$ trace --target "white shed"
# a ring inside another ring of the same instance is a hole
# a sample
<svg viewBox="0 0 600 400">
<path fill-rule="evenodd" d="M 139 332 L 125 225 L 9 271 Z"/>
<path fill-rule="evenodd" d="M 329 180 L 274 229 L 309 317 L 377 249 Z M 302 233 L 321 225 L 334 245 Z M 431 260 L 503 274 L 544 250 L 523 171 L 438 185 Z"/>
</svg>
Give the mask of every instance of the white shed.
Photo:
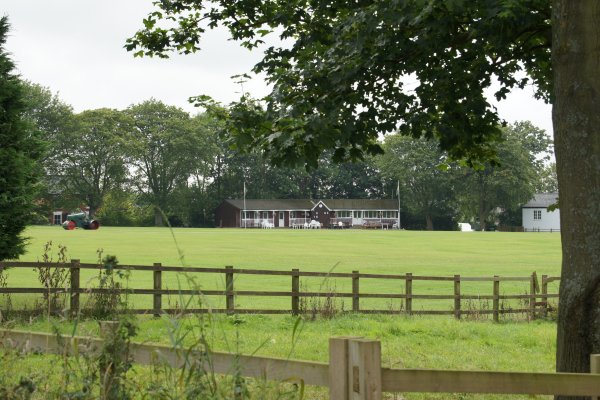
<svg viewBox="0 0 600 400">
<path fill-rule="evenodd" d="M 552 211 L 547 210 L 548 207 L 558 202 L 558 193 L 543 193 L 539 194 L 535 194 L 533 199 L 524 205 L 522 207 L 522 217 L 523 227 L 525 232 L 560 232 L 560 213 L 559 209 Z"/>
</svg>

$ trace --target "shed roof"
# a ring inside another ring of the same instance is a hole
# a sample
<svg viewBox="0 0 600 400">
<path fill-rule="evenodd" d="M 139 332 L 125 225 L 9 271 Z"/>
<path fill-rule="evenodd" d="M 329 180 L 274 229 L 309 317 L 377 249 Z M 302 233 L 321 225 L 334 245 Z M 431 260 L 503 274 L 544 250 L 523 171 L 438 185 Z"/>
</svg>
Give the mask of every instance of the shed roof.
<svg viewBox="0 0 600 400">
<path fill-rule="evenodd" d="M 533 199 L 523 205 L 523 208 L 546 208 L 551 205 L 556 203 L 558 200 L 558 193 L 554 192 L 555 193 L 541 193 L 535 194 Z"/>
<path fill-rule="evenodd" d="M 324 199 L 320 200 L 300 199 L 245 199 L 245 209 L 250 210 L 310 210 L 321 201 L 331 210 L 398 210 L 398 200 L 390 199 Z M 224 201 L 239 209 L 244 209 L 244 200 L 240 199 L 228 199 Z"/>
<path fill-rule="evenodd" d="M 244 208 L 244 200 L 240 199 L 228 199 L 224 201 L 239 209 L 256 210 L 311 210 L 315 203 L 317 203 L 306 199 L 246 199 Z"/>
<path fill-rule="evenodd" d="M 330 210 L 398 210 L 398 201 L 395 199 L 323 199 L 322 201 Z"/>
</svg>

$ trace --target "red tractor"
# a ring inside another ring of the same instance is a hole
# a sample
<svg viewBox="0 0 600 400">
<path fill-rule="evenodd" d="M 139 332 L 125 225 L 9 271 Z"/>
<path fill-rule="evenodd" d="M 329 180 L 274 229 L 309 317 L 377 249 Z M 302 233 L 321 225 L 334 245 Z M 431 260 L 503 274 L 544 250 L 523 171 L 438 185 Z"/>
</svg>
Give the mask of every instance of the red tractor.
<svg viewBox="0 0 600 400">
<path fill-rule="evenodd" d="M 76 228 L 80 228 L 88 230 L 94 230 L 98 229 L 100 225 L 98 221 L 90 219 L 84 212 L 67 215 L 66 220 L 61 226 L 66 230 L 73 230 Z"/>
</svg>

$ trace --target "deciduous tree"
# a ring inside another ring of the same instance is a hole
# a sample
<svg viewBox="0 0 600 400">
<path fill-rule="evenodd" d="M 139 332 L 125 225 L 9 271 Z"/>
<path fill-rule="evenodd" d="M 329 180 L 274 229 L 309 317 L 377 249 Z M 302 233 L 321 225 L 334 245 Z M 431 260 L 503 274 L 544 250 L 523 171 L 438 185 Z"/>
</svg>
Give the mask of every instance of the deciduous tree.
<svg viewBox="0 0 600 400">
<path fill-rule="evenodd" d="M 434 230 L 434 218 L 441 215 L 447 215 L 452 208 L 456 208 L 453 171 L 448 168 L 448 157 L 439 147 L 437 143 L 426 139 L 416 139 L 399 135 L 391 135 L 386 138 L 383 147 L 385 151 L 383 156 L 379 157 L 378 163 L 383 175 L 390 180 L 399 181 L 401 191 L 404 202 L 403 208 L 408 208 L 415 214 L 423 216 L 428 230 Z"/>
<path fill-rule="evenodd" d="M 233 38 L 250 48 L 260 45 L 264 35 L 277 32 L 286 45 L 269 47 L 253 71 L 266 74 L 274 90 L 264 99 L 266 106 L 263 112 L 247 99 L 231 107 L 232 129 L 241 148 L 250 144 L 264 150 L 276 164 L 306 163 L 315 166 L 322 149 L 334 148 L 336 160 L 360 159 L 364 153 L 377 154 L 382 151 L 377 141 L 378 134 L 400 130 L 403 134 L 434 136 L 440 141 L 442 148 L 455 157 L 485 158 L 493 153 L 488 144 L 500 138 L 497 113 L 482 92 L 491 85 L 494 75 L 501 83 L 495 95 L 502 99 L 512 87 L 522 87 L 531 81 L 541 88 L 540 95 L 548 96 L 550 69 L 550 8 L 547 0 L 485 2 L 461 0 L 432 1 L 408 0 L 393 2 L 301 1 L 284 0 L 261 2 L 247 0 L 229 1 L 178 0 L 157 3 L 159 9 L 147 17 L 144 28 L 128 41 L 127 48 L 137 55 L 154 55 L 165 57 L 172 50 L 188 53 L 199 49 L 199 39 L 204 30 L 219 25 L 227 26 Z M 516 72 L 527 71 L 530 78 L 518 79 Z M 180 23 L 167 27 L 162 23 L 170 18 Z M 409 77 L 419 83 L 412 91 L 413 83 L 406 84 Z"/>
<path fill-rule="evenodd" d="M 593 0 L 583 0 L 575 2 L 567 0 L 554 0 L 552 4 L 553 10 L 553 77 L 555 102 L 553 108 L 554 139 L 560 200 L 562 248 L 562 259 L 557 346 L 557 370 L 562 371 L 589 371 L 589 354 L 600 352 L 600 258 L 600 112 L 600 81 L 598 77 L 600 70 L 600 3 Z"/>
<path fill-rule="evenodd" d="M 554 162 L 543 166 L 539 172 L 538 180 L 538 184 L 536 187 L 536 192 L 541 193 L 549 193 L 558 192 L 558 184 L 556 172 L 556 164 Z"/>
<path fill-rule="evenodd" d="M 535 190 L 539 185 L 540 173 L 548 156 L 550 140 L 544 131 L 534 126 L 529 122 L 518 122 L 504 128 L 504 140 L 494 146 L 497 156 L 496 162 L 484 162 L 474 167 L 463 166 L 462 171 L 462 179 L 457 181 L 459 192 L 459 201 L 465 217 L 477 219 L 481 230 L 485 230 L 488 223 L 494 223 L 495 212 L 514 212 L 519 210 L 520 206 L 532 198 Z"/>
<path fill-rule="evenodd" d="M 133 169 L 134 176 L 132 181 L 138 190 L 154 208 L 155 226 L 163 226 L 164 222 L 163 216 L 169 212 L 169 197 L 179 183 L 187 182 L 195 168 L 196 153 L 202 146 L 186 112 L 176 107 L 166 105 L 158 100 L 149 100 L 128 108 L 127 113 L 133 120 L 133 128 L 127 136 L 126 145 L 129 162 Z"/>
<path fill-rule="evenodd" d="M 73 121 L 73 112 L 72 107 L 61 100 L 58 95 L 48 88 L 32 82 L 24 81 L 23 85 L 26 108 L 23 115 L 26 122 L 32 127 L 43 142 L 44 151 L 37 164 L 42 178 L 39 184 L 38 197 L 35 210 L 37 223 L 47 223 L 48 217 L 56 207 L 76 207 L 80 204 L 80 200 L 70 198 L 63 190 L 60 184 L 60 179 L 58 168 L 63 160 L 60 137 L 66 133 Z"/>
<path fill-rule="evenodd" d="M 57 153 L 54 162 L 55 172 L 62 190 L 83 202 L 89 207 L 89 213 L 92 218 L 102 205 L 104 196 L 112 190 L 117 189 L 124 181 L 127 173 L 125 165 L 124 138 L 132 129 L 132 121 L 127 115 L 120 111 L 109 109 L 88 110 L 74 116 L 70 126 L 54 136 L 53 146 Z"/>
<path fill-rule="evenodd" d="M 27 105 L 24 114 L 24 118 L 36 128 L 42 135 L 44 140 L 48 142 L 48 150 L 45 157 L 50 157 L 61 150 L 52 146 L 56 141 L 56 137 L 66 131 L 70 125 L 73 114 L 72 107 L 60 99 L 59 95 L 53 92 L 48 88 L 38 84 L 28 81 L 24 81 L 24 99 Z"/>
<path fill-rule="evenodd" d="M 383 178 L 376 162 L 376 157 L 367 157 L 363 160 L 354 162 L 334 163 L 331 160 L 331 152 L 325 152 L 321 159 L 319 169 L 325 169 L 325 187 L 321 188 L 322 195 L 314 198 L 340 198 L 338 199 L 351 198 L 357 199 L 364 198 L 381 198 L 385 196 L 384 187 L 385 180 Z M 309 174 L 317 173 L 319 171 L 314 171 Z"/>
</svg>

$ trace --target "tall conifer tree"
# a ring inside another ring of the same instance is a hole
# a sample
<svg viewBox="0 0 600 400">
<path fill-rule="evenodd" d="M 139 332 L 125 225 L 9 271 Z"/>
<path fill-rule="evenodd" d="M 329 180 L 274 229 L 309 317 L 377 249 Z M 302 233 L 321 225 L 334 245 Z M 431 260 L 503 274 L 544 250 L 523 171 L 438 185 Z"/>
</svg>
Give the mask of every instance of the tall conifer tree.
<svg viewBox="0 0 600 400">
<path fill-rule="evenodd" d="M 26 107 L 23 97 L 22 86 L 18 76 L 14 70 L 14 65 L 7 52 L 5 46 L 9 28 L 7 17 L 1 17 L 0 22 L 0 260 L 13 259 L 24 253 L 25 239 L 22 234 L 30 218 L 33 206 L 34 193 L 39 171 L 36 167 L 36 160 L 40 155 L 41 147 L 34 131 L 23 121 L 22 116 Z"/>
</svg>

